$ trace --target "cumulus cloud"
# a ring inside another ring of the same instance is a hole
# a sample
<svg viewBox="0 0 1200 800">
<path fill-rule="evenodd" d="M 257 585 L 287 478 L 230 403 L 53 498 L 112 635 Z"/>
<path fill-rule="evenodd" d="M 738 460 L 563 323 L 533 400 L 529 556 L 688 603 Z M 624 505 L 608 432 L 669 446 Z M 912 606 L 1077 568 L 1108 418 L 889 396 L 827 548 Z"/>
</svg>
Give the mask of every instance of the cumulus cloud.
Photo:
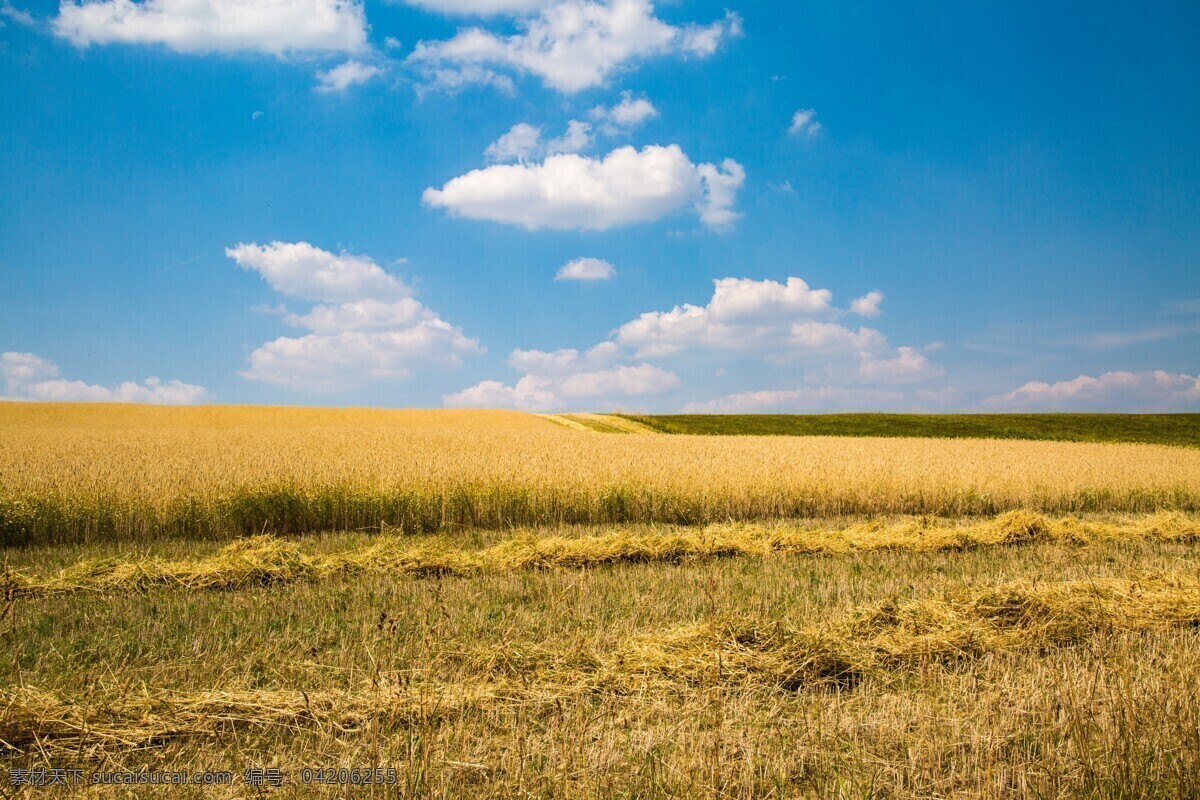
<svg viewBox="0 0 1200 800">
<path fill-rule="evenodd" d="M 315 74 L 318 82 L 315 90 L 322 93 L 338 93 L 343 92 L 351 86 L 364 84 L 383 72 L 379 67 L 354 60 L 349 60 L 337 66 L 325 71 L 318 70 Z"/>
<path fill-rule="evenodd" d="M 631 91 L 626 90 L 621 93 L 621 100 L 610 107 L 599 105 L 590 110 L 589 116 L 602 125 L 606 133 L 611 134 L 631 129 L 659 115 L 658 109 L 645 97 L 635 97 Z"/>
<path fill-rule="evenodd" d="M 816 121 L 816 112 L 812 109 L 801 109 L 794 112 L 788 131 L 789 135 L 805 138 L 815 138 L 823 128 L 822 124 Z"/>
<path fill-rule="evenodd" d="M 745 181 L 745 172 L 743 167 L 732 159 L 725 159 L 719 168 L 711 164 L 700 164 L 696 168 L 704 188 L 696 208 L 702 222 L 712 229 L 717 230 L 727 229 L 743 215 L 731 210 L 736 198 L 736 194 Z"/>
<path fill-rule="evenodd" d="M 703 57 L 713 54 L 723 39 L 740 34 L 740 18 L 732 14 L 707 26 L 671 26 L 656 17 L 650 0 L 564 0 L 550 5 L 538 4 L 536 15 L 520 20 L 518 33 L 505 36 L 477 27 L 462 30 L 449 40 L 419 43 L 406 61 L 438 84 L 437 72 L 454 72 L 470 68 L 497 68 L 540 77 L 547 86 L 569 94 L 603 84 L 614 72 L 636 61 L 655 56 L 676 55 Z M 448 5 L 461 7 L 474 4 L 452 2 Z"/>
<path fill-rule="evenodd" d="M 729 375 L 722 365 L 703 362 L 704 356 L 743 361 L 752 356 L 782 367 L 805 363 L 805 387 L 742 392 L 688 406 L 685 411 L 722 412 L 780 409 L 894 408 L 903 401 L 940 404 L 951 401 L 928 389 L 909 395 L 889 387 L 923 382 L 943 374 L 942 368 L 930 361 L 927 354 L 937 349 L 936 343 L 921 349 L 908 346 L 893 347 L 881 331 L 865 326 L 853 328 L 837 322 L 849 312 L 834 305 L 831 291 L 812 287 L 800 277 L 790 276 L 784 281 L 726 278 L 713 281 L 713 294 L 706 305 L 678 305 L 668 311 L 646 312 L 616 329 L 607 340 L 588 350 L 513 350 L 508 365 L 524 375 L 513 384 L 488 380 L 444 399 L 449 405 L 502 405 L 533 410 L 619 406 L 628 398 L 665 394 L 681 385 L 679 376 L 654 362 L 693 353 L 678 363 L 707 370 L 717 365 L 717 377 Z"/>
<path fill-rule="evenodd" d="M 285 295 L 323 302 L 346 302 L 368 297 L 379 299 L 395 299 L 409 296 L 412 290 L 402 281 L 386 272 L 369 257 L 330 253 L 305 242 L 290 243 L 275 241 L 265 245 L 241 243 L 224 252 L 243 269 L 257 271 L 277 291 Z"/>
<path fill-rule="evenodd" d="M 56 34 L 81 47 L 93 44 L 158 44 L 183 53 L 210 53 L 259 52 L 281 57 L 293 53 L 358 53 L 367 49 L 367 26 L 362 6 L 353 0 L 139 0 L 102 0 L 79 3 L 65 0 L 52 24 Z"/>
<path fill-rule="evenodd" d="M 662 358 L 691 350 L 753 352 L 777 364 L 797 360 L 826 363 L 827 378 L 858 384 L 895 384 L 917 382 L 941 375 L 943 370 L 929 361 L 924 352 L 910 346 L 892 348 L 883 332 L 869 327 L 852 328 L 834 320 L 847 312 L 833 306 L 831 291 L 812 288 L 799 277 L 791 276 L 783 283 L 767 279 L 727 278 L 715 280 L 713 295 L 706 306 L 686 304 L 664 311 L 646 312 L 617 329 L 612 340 L 633 349 L 638 358 Z"/>
<path fill-rule="evenodd" d="M 807 413 L 832 410 L 859 411 L 893 409 L 906 401 L 903 394 L 890 390 L 823 386 L 784 390 L 765 390 L 741 392 L 702 402 L 693 402 L 684 406 L 683 413 L 743 413 L 786 412 Z"/>
<path fill-rule="evenodd" d="M 610 263 L 601 259 L 584 257 L 572 260 L 562 266 L 555 275 L 555 281 L 598 281 L 612 279 L 616 273 L 615 267 Z"/>
<path fill-rule="evenodd" d="M 493 379 L 443 397 L 444 405 L 460 407 L 504 407 L 535 411 L 616 407 L 631 399 L 662 394 L 680 386 L 679 378 L 674 373 L 646 363 L 632 365 L 612 363 L 619 355 L 619 348 L 610 341 L 582 353 L 574 349 L 563 349 L 551 352 L 534 350 L 514 350 L 509 358 L 509 366 L 526 374 L 510 386 Z"/>
<path fill-rule="evenodd" d="M 577 120 L 569 120 L 566 132 L 561 136 L 547 141 L 546 150 L 547 155 L 554 155 L 566 153 L 578 153 L 588 148 L 591 143 L 591 127 L 589 123 Z"/>
<path fill-rule="evenodd" d="M 1156 370 L 1135 372 L 1125 371 L 1106 372 L 1097 377 L 1081 375 L 1074 379 L 1050 383 L 1035 381 L 1029 382 L 1012 391 L 987 398 L 983 401 L 986 407 L 1028 410 L 1157 411 L 1200 410 L 1200 377 Z"/>
<path fill-rule="evenodd" d="M 527 123 L 518 123 L 489 146 L 484 153 L 485 159 L 490 163 L 505 163 L 516 162 L 525 163 L 539 157 L 542 153 L 541 129 Z"/>
<path fill-rule="evenodd" d="M 443 398 L 445 405 L 455 407 L 498 407 L 537 411 L 614 407 L 631 398 L 662 393 L 678 386 L 680 381 L 674 374 L 648 364 L 623 366 L 553 378 L 531 375 L 524 376 L 511 386 L 490 379 Z"/>
<path fill-rule="evenodd" d="M 869 351 L 859 353 L 858 377 L 865 383 L 882 384 L 897 384 L 918 382 L 944 375 L 944 370 L 930 362 L 924 354 L 915 348 L 901 345 L 891 356 L 882 357 L 873 352 Z"/>
<path fill-rule="evenodd" d="M 800 350 L 828 354 L 870 353 L 885 349 L 887 342 L 886 337 L 879 331 L 871 328 L 861 327 L 855 330 L 836 323 L 808 320 L 792 325 L 791 334 L 788 341 Z"/>
<path fill-rule="evenodd" d="M 287 324 L 308 329 L 319 334 L 329 334 L 347 331 L 376 330 L 400 327 L 427 320 L 436 319 L 435 315 L 415 299 L 409 297 L 394 301 L 383 301 L 371 299 L 334 305 L 316 305 L 305 315 L 288 314 L 283 318 Z"/>
<path fill-rule="evenodd" d="M 405 0 L 409 5 L 448 15 L 481 16 L 504 15 L 521 15 L 540 10 L 553 4 L 557 0 Z"/>
<path fill-rule="evenodd" d="M 82 381 L 61 379 L 56 363 L 31 353 L 6 352 L 0 355 L 0 373 L 6 382 L 6 393 L 10 399 L 41 401 L 113 402 L 180 405 L 201 403 L 212 400 L 212 396 L 204 387 L 185 383 L 178 380 L 163 381 L 153 376 L 140 383 L 127 381 L 111 386 L 89 384 Z"/>
<path fill-rule="evenodd" d="M 825 314 L 832 311 L 830 291 L 823 289 L 812 289 L 799 277 L 789 277 L 784 284 L 771 280 L 728 278 L 714 280 L 714 291 L 710 302 L 704 306 L 685 304 L 664 312 L 647 312 L 617 329 L 614 339 L 620 344 L 635 348 L 640 357 L 656 357 L 673 354 L 692 347 L 715 349 L 777 349 L 785 346 L 793 327 L 793 318 Z M 801 339 L 807 329 L 801 328 Z"/>
<path fill-rule="evenodd" d="M 423 195 L 424 204 L 445 210 L 452 215 L 519 225 L 528 229 L 599 230 L 658 219 L 691 206 L 709 227 L 724 228 L 738 216 L 731 208 L 745 174 L 738 163 L 727 158 L 720 168 L 710 164 L 693 164 L 677 145 L 661 146 L 651 145 L 638 150 L 630 146 L 618 148 L 601 159 L 571 154 L 554 155 L 537 164 L 499 164 L 472 171 L 449 181 L 441 189 L 427 188 Z"/>
<path fill-rule="evenodd" d="M 476 65 L 470 65 L 459 67 L 438 67 L 425 70 L 425 82 L 416 85 L 416 90 L 419 96 L 423 97 L 431 91 L 440 91 L 450 95 L 472 87 L 492 88 L 504 94 L 511 96 L 515 94 L 515 85 L 510 77 Z"/>
<path fill-rule="evenodd" d="M 298 337 L 280 337 L 257 348 L 250 356 L 250 367 L 239 374 L 248 379 L 313 391 L 327 392 L 344 391 L 377 382 L 403 379 L 411 376 L 415 368 L 452 368 L 461 365 L 461 356 L 484 352 L 476 341 L 465 337 L 460 330 L 439 319 L 428 319 L 396 330 L 376 331 L 349 331 L 330 335 L 314 334 Z"/>
<path fill-rule="evenodd" d="M 589 123 L 571 119 L 563 135 L 543 142 L 541 128 L 525 123 L 518 123 L 486 148 L 484 152 L 485 160 L 492 164 L 515 163 L 526 164 L 548 156 L 569 153 L 576 153 L 588 148 L 591 143 L 591 127 Z"/>
<path fill-rule="evenodd" d="M 377 382 L 405 379 L 417 369 L 453 368 L 460 365 L 463 357 L 484 352 L 484 348 L 411 296 L 411 288 L 367 257 L 329 252 L 305 242 L 273 242 L 267 245 L 240 244 L 225 251 L 242 269 L 258 271 L 279 293 L 316 302 L 306 314 L 287 313 L 284 322 L 311 332 L 300 336 L 281 336 L 255 349 L 249 357 L 249 367 L 240 373 L 244 378 L 311 391 L 344 391 Z"/>
<path fill-rule="evenodd" d="M 872 318 L 876 318 L 881 314 L 880 305 L 884 298 L 883 293 L 877 290 L 873 290 L 851 302 L 850 309 L 851 312 L 863 317 Z"/>
</svg>

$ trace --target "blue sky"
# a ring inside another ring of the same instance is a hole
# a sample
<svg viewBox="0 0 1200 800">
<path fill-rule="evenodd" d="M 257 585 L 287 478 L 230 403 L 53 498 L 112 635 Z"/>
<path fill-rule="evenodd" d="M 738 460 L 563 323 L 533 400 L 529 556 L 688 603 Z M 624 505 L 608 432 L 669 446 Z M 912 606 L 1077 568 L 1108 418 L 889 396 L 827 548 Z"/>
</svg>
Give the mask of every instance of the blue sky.
<svg viewBox="0 0 1200 800">
<path fill-rule="evenodd" d="M 757 411 L 900 410 L 1200 410 L 1200 8 L 1193 3 L 788 3 L 621 0 L 109 0 L 80 4 L 14 0 L 0 4 L 0 394 L 9 398 L 401 406 L 484 405 L 542 410 Z"/>
</svg>

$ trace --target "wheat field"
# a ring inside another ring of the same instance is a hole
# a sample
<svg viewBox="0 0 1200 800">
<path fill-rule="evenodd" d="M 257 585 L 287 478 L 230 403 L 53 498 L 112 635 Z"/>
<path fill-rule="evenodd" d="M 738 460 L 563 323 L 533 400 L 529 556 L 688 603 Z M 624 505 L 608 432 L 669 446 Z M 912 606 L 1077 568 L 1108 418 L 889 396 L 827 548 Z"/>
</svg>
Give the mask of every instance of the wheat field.
<svg viewBox="0 0 1200 800">
<path fill-rule="evenodd" d="M 1016 508 L 1052 513 L 1191 511 L 1200 510 L 1200 449 L 1153 445 L 978 440 L 803 438 L 614 435 L 565 427 L 534 415 L 497 411 L 409 411 L 220 407 L 178 409 L 126 406 L 4 403 L 0 407 L 0 536 L 5 544 L 153 539 L 164 535 L 218 538 L 238 535 L 389 527 L 405 532 L 546 525 L 646 522 L 697 524 L 715 521 L 873 514 L 989 515 Z"/>
<path fill-rule="evenodd" d="M 43 405 L 0 403 L 0 495 L 5 531 L 0 622 L 0 770 L 226 771 L 232 784 L 158 788 L 161 796 L 233 798 L 264 794 L 242 778 L 246 768 L 277 768 L 286 779 L 272 797 L 597 798 L 1167 798 L 1200 797 L 1200 450 L 1172 446 L 1013 441 L 649 435 L 598 417 L 550 419 L 519 413 Z M 391 771 L 386 785 L 315 784 L 301 777 L 316 768 Z M 145 787 L 85 786 L 37 789 L 45 795 L 145 796 Z"/>
</svg>

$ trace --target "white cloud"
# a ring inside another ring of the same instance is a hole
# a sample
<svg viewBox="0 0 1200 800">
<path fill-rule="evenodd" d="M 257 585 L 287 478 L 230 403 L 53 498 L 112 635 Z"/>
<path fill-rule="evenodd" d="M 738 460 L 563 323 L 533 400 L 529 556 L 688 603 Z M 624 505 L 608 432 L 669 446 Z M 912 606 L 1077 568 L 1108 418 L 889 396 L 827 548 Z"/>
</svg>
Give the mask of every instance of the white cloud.
<svg viewBox="0 0 1200 800">
<path fill-rule="evenodd" d="M 850 309 L 851 312 L 863 317 L 872 318 L 876 318 L 881 314 L 880 305 L 884 298 L 883 293 L 877 290 L 873 290 L 851 302 Z"/>
<path fill-rule="evenodd" d="M 567 153 L 578 153 L 588 148 L 591 143 L 591 127 L 589 123 L 577 120 L 569 120 L 567 131 L 560 137 L 556 137 L 546 143 L 546 154 L 550 156 Z"/>
<path fill-rule="evenodd" d="M 525 375 L 511 387 L 493 379 L 443 397 L 444 405 L 459 407 L 503 407 L 534 411 L 550 411 L 567 409 L 612 408 L 629 399 L 661 394 L 679 386 L 679 380 L 676 374 L 648 364 L 620 365 L 605 369 L 577 372 L 555 376 Z"/>
<path fill-rule="evenodd" d="M 93 44 L 160 44 L 181 53 L 234 52 L 260 52 L 282 57 L 291 53 L 358 53 L 367 49 L 367 26 L 362 6 L 352 0 L 140 0 L 103 0 L 79 4 L 65 0 L 52 24 L 56 34 L 81 47 Z"/>
<path fill-rule="evenodd" d="M 828 354 L 867 353 L 879 351 L 886 347 L 887 341 L 881 332 L 871 328 L 861 327 L 856 331 L 836 323 L 808 320 L 793 325 L 791 329 L 790 343 L 804 351 Z"/>
<path fill-rule="evenodd" d="M 539 158 L 542 152 L 541 129 L 527 123 L 518 123 L 489 146 L 484 153 L 485 159 L 490 163 L 503 163 L 518 162 L 523 163 Z"/>
<path fill-rule="evenodd" d="M 621 354 L 618 346 L 611 342 L 603 342 L 583 353 L 573 348 L 548 351 L 514 349 L 509 356 L 508 363 L 512 368 L 524 373 L 548 376 L 561 376 L 573 373 L 601 368 L 609 365 Z"/>
<path fill-rule="evenodd" d="M 633 62 L 653 56 L 672 55 L 711 56 L 723 39 L 740 34 L 740 21 L 735 14 L 708 26 L 671 26 L 656 17 L 650 0 L 563 0 L 552 5 L 537 8 L 537 15 L 520 21 L 517 34 L 503 36 L 477 27 L 463 30 L 447 41 L 419 42 L 407 61 L 438 83 L 437 72 L 489 66 L 536 75 L 548 86 L 569 94 L 603 84 L 612 73 Z M 480 6 L 484 4 L 449 2 L 453 7 Z"/>
<path fill-rule="evenodd" d="M 330 334 L 347 331 L 379 330 L 406 326 L 424 320 L 437 319 L 434 314 L 413 298 L 409 297 L 394 301 L 382 301 L 370 299 L 334 305 L 317 305 L 304 315 L 289 314 L 283 319 L 287 324 L 308 329 L 319 334 Z"/>
<path fill-rule="evenodd" d="M 1200 377 L 1157 370 L 1136 372 L 1122 371 L 1107 372 L 1097 377 L 1081 375 L 1074 379 L 1051 384 L 1038 381 L 1029 382 L 1010 392 L 986 398 L 983 402 L 986 407 L 1031 410 L 1179 411 L 1200 409 Z"/>
<path fill-rule="evenodd" d="M 603 230 L 617 226 L 656 220 L 692 205 L 710 227 L 726 227 L 737 215 L 730 208 L 745 174 L 740 165 L 728 158 L 720 169 L 710 164 L 693 164 L 677 145 L 661 146 L 650 145 L 640 150 L 628 146 L 616 149 L 602 159 L 570 154 L 553 155 L 538 164 L 495 165 L 472 171 L 449 181 L 441 189 L 427 188 L 422 196 L 425 204 L 444 209 L 453 215 L 519 225 L 531 230 L 552 229 Z"/>
<path fill-rule="evenodd" d="M 550 352 L 535 350 L 513 350 L 508 359 L 509 366 L 526 374 L 511 386 L 491 379 L 443 398 L 445 405 L 465 407 L 507 407 L 535 411 L 616 407 L 629 399 L 663 394 L 679 386 L 680 380 L 674 373 L 646 363 L 631 365 L 613 363 L 620 357 L 620 348 L 613 342 L 603 342 L 583 353 L 575 349 L 562 349 Z"/>
<path fill-rule="evenodd" d="M 558 0 L 404 0 L 409 5 L 448 15 L 490 16 L 495 15 L 519 15 L 534 12 L 552 5 Z"/>
<path fill-rule="evenodd" d="M 780 315 L 813 314 L 825 312 L 831 309 L 832 293 L 825 289 L 811 289 L 805 281 L 797 277 L 789 277 L 784 285 L 772 280 L 728 278 L 714 280 L 714 292 L 708 307 L 710 313 L 717 321 L 732 321 L 738 319 Z"/>
<path fill-rule="evenodd" d="M 226 250 L 226 255 L 244 269 L 258 271 L 276 291 L 286 295 L 322 302 L 346 302 L 368 297 L 379 299 L 397 299 L 411 295 L 411 289 L 399 279 L 387 273 L 368 257 L 333 253 L 317 248 L 306 242 L 288 243 L 275 241 L 265 245 L 242 243 Z"/>
<path fill-rule="evenodd" d="M 698 165 L 696 169 L 702 181 L 703 191 L 696 207 L 702 222 L 712 229 L 719 230 L 727 229 L 742 215 L 732 210 L 737 194 L 745 179 L 745 169 L 736 161 L 726 158 L 719 167 L 707 163 Z"/>
<path fill-rule="evenodd" d="M 425 71 L 425 83 L 416 85 L 417 94 L 422 97 L 430 91 L 441 91 L 451 95 L 473 86 L 493 88 L 502 93 L 511 96 L 515 94 L 515 85 L 510 77 L 476 65 L 469 65 L 455 68 L 431 68 Z"/>
<path fill-rule="evenodd" d="M 453 368 L 461 365 L 461 356 L 482 353 L 483 349 L 475 341 L 464 336 L 460 330 L 438 318 L 422 320 L 410 326 L 388 331 L 347 331 L 330 335 L 313 334 L 300 337 L 280 337 L 261 346 L 250 354 L 250 367 L 239 374 L 248 379 L 314 391 L 344 391 L 380 381 L 396 380 L 410 377 L 415 368 Z"/>
<path fill-rule="evenodd" d="M 621 100 L 610 108 L 600 105 L 594 107 L 588 114 L 596 121 L 603 124 L 606 133 L 612 134 L 635 127 L 659 115 L 657 108 L 645 97 L 634 97 L 631 91 L 626 90 L 621 93 Z"/>
<path fill-rule="evenodd" d="M 824 364 L 824 377 L 841 383 L 862 384 L 899 384 L 926 380 L 944 374 L 922 351 L 906 346 L 892 348 L 883 332 L 869 327 L 850 328 L 832 320 L 846 313 L 834 307 L 830 290 L 814 289 L 794 275 L 784 282 L 735 278 L 715 279 L 713 294 L 707 306 L 685 304 L 664 312 L 646 312 L 618 328 L 612 337 L 616 343 L 633 349 L 638 358 L 654 359 L 675 355 L 688 350 L 734 351 L 758 354 L 778 365 L 800 360 Z"/>
<path fill-rule="evenodd" d="M 867 410 L 894 409 L 906 400 L 900 392 L 885 390 L 822 386 L 787 390 L 766 390 L 742 392 L 703 402 L 693 402 L 684 406 L 683 413 L 742 413 L 781 412 L 787 411 L 801 413 L 835 410 Z"/>
<path fill-rule="evenodd" d="M 787 346 L 794 318 L 825 314 L 832 311 L 830 291 L 822 289 L 812 289 L 799 277 L 789 277 L 785 285 L 775 281 L 732 278 L 714 280 L 714 291 L 708 306 L 685 304 L 664 312 L 647 312 L 620 327 L 614 335 L 618 343 L 635 348 L 640 357 L 656 357 L 673 354 L 692 347 L 741 350 L 752 349 L 778 350 Z"/>
<path fill-rule="evenodd" d="M 862 352 L 858 354 L 859 359 L 858 376 L 864 383 L 883 384 L 896 384 L 917 382 L 944 375 L 944 370 L 940 367 L 932 364 L 923 353 L 912 347 L 902 346 L 897 348 L 891 357 L 880 357 L 870 352 Z"/>
<path fill-rule="evenodd" d="M 5 379 L 7 395 L 14 399 L 41 401 L 112 402 L 182 405 L 206 402 L 212 399 L 211 394 L 203 387 L 172 380 L 164 382 L 153 376 L 140 383 L 128 381 L 112 386 L 106 386 L 59 378 L 59 368 L 54 362 L 31 353 L 6 352 L 0 355 L 0 373 Z"/>
<path fill-rule="evenodd" d="M 557 272 L 555 276 L 555 281 L 598 281 L 612 279 L 616 273 L 614 266 L 605 260 L 593 258 L 577 258 L 563 265 Z"/>
<path fill-rule="evenodd" d="M 816 121 L 816 112 L 812 109 L 801 109 L 794 112 L 788 131 L 789 135 L 807 138 L 815 138 L 823 128 L 822 124 Z"/>
<path fill-rule="evenodd" d="M 0 17 L 7 18 L 23 26 L 32 27 L 37 25 L 35 18 L 27 11 L 15 7 L 6 1 L 0 4 Z M 0 28 L 5 24 L 0 19 Z"/>
<path fill-rule="evenodd" d="M 268 245 L 240 244 L 225 252 L 244 269 L 259 271 L 272 287 L 284 294 L 318 302 L 306 314 L 288 313 L 284 318 L 285 323 L 309 329 L 312 333 L 298 337 L 282 336 L 252 351 L 247 369 L 239 374 L 248 379 L 314 391 L 344 391 L 377 382 L 409 378 L 416 369 L 454 368 L 461 364 L 462 357 L 484 352 L 484 348 L 409 295 L 411 288 L 367 257 L 332 253 L 303 242 L 295 243 L 272 242 Z"/>
<path fill-rule="evenodd" d="M 622 398 L 664 394 L 680 386 L 679 376 L 651 362 L 693 351 L 709 354 L 733 354 L 742 363 L 751 355 L 785 368 L 807 361 L 805 388 L 743 392 L 686 407 L 691 411 L 749 411 L 774 408 L 893 408 L 918 396 L 921 404 L 951 402 L 934 391 L 919 392 L 911 396 L 885 387 L 922 382 L 944 374 L 942 368 L 930 362 L 927 354 L 937 349 L 936 343 L 923 349 L 891 346 L 882 332 L 869 327 L 850 328 L 835 321 L 848 312 L 834 306 L 830 290 L 813 288 L 793 275 L 783 281 L 728 278 L 713 280 L 713 295 L 705 306 L 685 304 L 664 312 L 646 312 L 615 330 L 609 339 L 583 353 L 574 349 L 512 351 L 507 363 L 524 376 L 511 385 L 489 380 L 443 399 L 449 405 L 499 405 L 536 410 L 622 406 Z M 726 377 L 725 366 L 693 357 L 680 362 L 691 369 Z"/>
<path fill-rule="evenodd" d="M 591 124 L 577 120 L 570 120 L 564 134 L 543 143 L 541 128 L 525 123 L 518 123 L 488 146 L 484 152 L 485 160 L 491 164 L 516 162 L 522 164 L 527 164 L 547 156 L 579 152 L 591 146 Z"/>
<path fill-rule="evenodd" d="M 355 60 L 350 60 L 326 71 L 319 70 L 315 73 L 318 83 L 314 90 L 324 93 L 338 93 L 343 92 L 351 86 L 364 84 L 383 72 L 379 67 L 365 64 Z"/>
</svg>

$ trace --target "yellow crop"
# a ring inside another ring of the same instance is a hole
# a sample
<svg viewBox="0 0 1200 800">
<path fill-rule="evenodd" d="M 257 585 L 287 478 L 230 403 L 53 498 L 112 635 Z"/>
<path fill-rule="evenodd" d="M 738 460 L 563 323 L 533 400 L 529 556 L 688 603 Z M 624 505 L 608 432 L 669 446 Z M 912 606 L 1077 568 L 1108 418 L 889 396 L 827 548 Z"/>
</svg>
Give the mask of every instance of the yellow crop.
<svg viewBox="0 0 1200 800">
<path fill-rule="evenodd" d="M 393 526 L 406 532 L 570 523 L 658 522 L 692 524 L 724 520 L 864 514 L 991 514 L 1015 508 L 1054 512 L 1200 510 L 1200 450 L 1152 445 L 966 440 L 611 435 L 572 429 L 533 415 L 499 411 L 401 411 L 241 407 L 163 408 L 133 406 L 0 403 L 0 542 L 79 541 L 175 534 L 207 536 Z"/>
</svg>

